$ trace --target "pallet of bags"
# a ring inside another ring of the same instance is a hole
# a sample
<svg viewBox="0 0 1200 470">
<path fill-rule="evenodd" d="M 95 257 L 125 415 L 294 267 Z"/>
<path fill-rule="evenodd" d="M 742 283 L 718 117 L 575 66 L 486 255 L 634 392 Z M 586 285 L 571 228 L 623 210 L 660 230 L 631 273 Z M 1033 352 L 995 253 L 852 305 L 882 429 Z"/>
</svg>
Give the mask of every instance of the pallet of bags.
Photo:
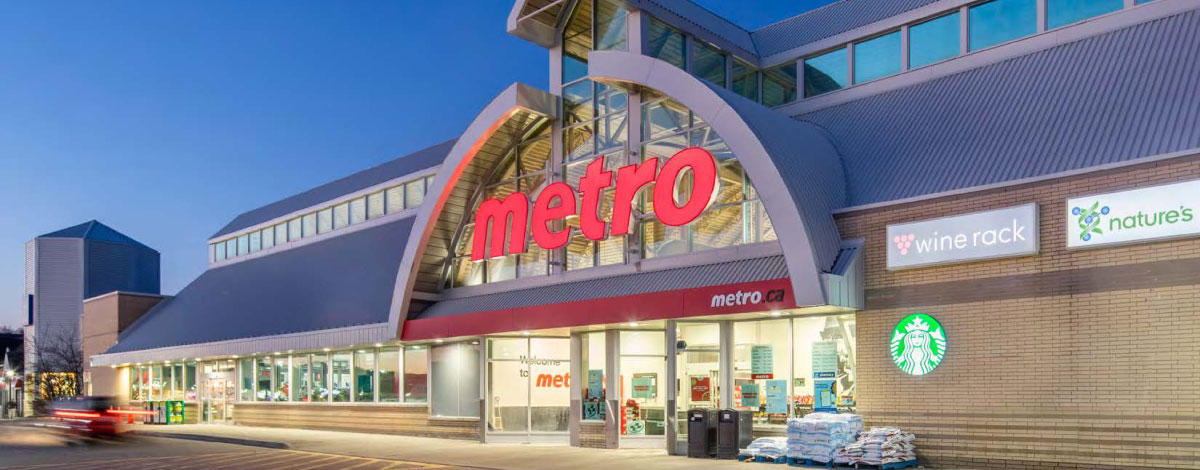
<svg viewBox="0 0 1200 470">
<path fill-rule="evenodd" d="M 809 461 L 821 464 L 833 463 L 835 454 L 841 448 L 854 442 L 862 428 L 861 416 L 849 414 L 811 413 L 802 418 L 789 419 L 787 425 L 787 457 L 793 461 Z"/>
<path fill-rule="evenodd" d="M 747 448 L 739 450 L 738 461 L 748 461 L 782 463 L 787 461 L 786 451 L 787 443 L 787 437 L 764 437 L 753 440 Z"/>
<path fill-rule="evenodd" d="M 903 468 L 909 466 L 915 466 L 916 458 L 915 436 L 911 433 L 903 432 L 900 428 L 886 427 L 873 427 L 869 430 L 860 434 L 858 441 L 847 446 L 846 455 L 851 464 L 870 466 L 876 468 Z"/>
</svg>

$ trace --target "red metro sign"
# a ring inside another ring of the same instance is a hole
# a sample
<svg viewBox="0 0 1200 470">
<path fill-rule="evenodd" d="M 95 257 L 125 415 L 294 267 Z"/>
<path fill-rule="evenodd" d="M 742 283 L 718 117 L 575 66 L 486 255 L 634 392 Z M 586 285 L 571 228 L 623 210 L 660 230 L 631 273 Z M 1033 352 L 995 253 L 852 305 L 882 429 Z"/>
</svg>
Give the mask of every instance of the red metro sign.
<svg viewBox="0 0 1200 470">
<path fill-rule="evenodd" d="M 666 226 L 681 226 L 690 223 L 702 214 L 714 200 L 717 190 L 717 164 L 711 153 L 699 147 L 690 147 L 677 152 L 658 167 L 659 159 L 653 159 L 616 169 L 615 185 L 612 171 L 603 170 L 603 157 L 588 164 L 584 176 L 580 178 L 578 192 L 564 182 L 555 182 L 543 187 L 530 209 L 529 197 L 522 193 L 514 193 L 502 199 L 495 198 L 483 201 L 476 212 L 471 257 L 475 260 L 526 252 L 528 231 L 532 230 L 534 242 L 543 249 L 555 249 L 565 246 L 570 240 L 570 226 L 555 230 L 548 223 L 578 215 L 580 232 L 588 239 L 597 240 L 629 234 L 633 199 L 644 186 L 654 182 L 652 199 L 656 218 Z M 598 212 L 602 194 L 608 187 L 614 187 L 614 197 L 610 224 L 605 223 Z M 692 175 L 692 189 L 685 201 L 678 201 L 676 195 L 678 186 L 689 170 Z"/>
</svg>

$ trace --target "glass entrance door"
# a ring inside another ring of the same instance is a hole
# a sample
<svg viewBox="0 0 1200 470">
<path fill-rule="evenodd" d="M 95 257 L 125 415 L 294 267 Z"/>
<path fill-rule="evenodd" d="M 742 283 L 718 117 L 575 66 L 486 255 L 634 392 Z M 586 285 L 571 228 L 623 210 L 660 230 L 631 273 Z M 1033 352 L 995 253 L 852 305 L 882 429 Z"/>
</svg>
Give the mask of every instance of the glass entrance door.
<svg viewBox="0 0 1200 470">
<path fill-rule="evenodd" d="M 676 446 L 686 449 L 687 441 L 687 411 L 694 408 L 711 409 L 719 409 L 722 405 L 720 401 L 720 323 L 678 323 L 677 342 L 676 367 L 676 408 L 674 412 L 676 416 Z"/>
<path fill-rule="evenodd" d="M 489 441 L 534 442 L 567 443 L 570 401 L 570 346 L 567 338 L 490 338 L 488 342 L 488 356 L 487 377 L 488 399 L 487 429 Z"/>
<path fill-rule="evenodd" d="M 225 424 L 232 423 L 232 409 L 235 396 L 235 369 L 233 361 L 218 361 L 204 364 L 202 369 L 203 373 L 202 379 L 203 383 L 201 390 L 202 396 L 202 422 L 212 424 Z"/>
</svg>

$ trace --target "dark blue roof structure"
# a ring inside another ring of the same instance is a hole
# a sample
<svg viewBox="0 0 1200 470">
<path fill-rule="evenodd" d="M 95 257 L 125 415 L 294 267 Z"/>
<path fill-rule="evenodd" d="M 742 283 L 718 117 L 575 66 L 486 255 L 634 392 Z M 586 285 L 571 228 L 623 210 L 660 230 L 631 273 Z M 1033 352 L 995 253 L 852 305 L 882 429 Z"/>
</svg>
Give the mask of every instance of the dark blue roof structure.
<svg viewBox="0 0 1200 470">
<path fill-rule="evenodd" d="M 130 237 L 121 233 L 110 227 L 94 219 L 84 223 L 52 232 L 42 235 L 37 238 L 76 238 L 137 246 L 153 251 L 153 249 Z"/>
<path fill-rule="evenodd" d="M 158 304 L 121 334 L 117 344 L 107 352 L 115 353 L 236 339 L 382 323 L 387 321 L 396 274 L 413 221 L 412 216 L 269 255 L 207 270 L 175 296 Z"/>
<path fill-rule="evenodd" d="M 350 175 L 278 201 L 241 214 L 215 233 L 212 238 L 220 237 L 335 198 L 418 171 L 439 165 L 457 139 L 451 139 Z"/>
<path fill-rule="evenodd" d="M 1025 55 L 987 66 L 796 116 L 800 120 L 818 125 L 829 133 L 844 161 L 848 182 L 849 206 L 866 205 L 1116 163 L 1200 147 L 1200 87 L 1195 86 L 1200 75 L 1200 11 L 1190 11 Z"/>
</svg>

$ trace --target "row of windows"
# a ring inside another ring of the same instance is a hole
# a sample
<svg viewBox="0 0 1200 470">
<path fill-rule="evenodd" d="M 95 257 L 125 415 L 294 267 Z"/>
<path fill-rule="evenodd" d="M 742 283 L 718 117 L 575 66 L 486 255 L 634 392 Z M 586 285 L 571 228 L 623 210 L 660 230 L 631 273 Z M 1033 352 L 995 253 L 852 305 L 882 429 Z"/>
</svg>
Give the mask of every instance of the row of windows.
<svg viewBox="0 0 1200 470">
<path fill-rule="evenodd" d="M 795 100 L 797 91 L 795 62 L 775 66 L 760 71 L 748 62 L 732 57 L 714 46 L 694 38 L 687 42 L 685 34 L 651 17 L 647 31 L 646 54 L 686 70 L 700 78 L 722 87 L 728 88 L 740 95 L 770 107 L 786 104 Z M 692 45 L 689 52 L 687 46 L 688 42 Z"/>
<path fill-rule="evenodd" d="M 424 403 L 427 399 L 428 367 L 429 355 L 427 346 L 398 346 L 307 354 L 271 355 L 199 363 L 203 374 L 197 376 L 197 362 L 181 362 L 132 367 L 130 375 L 130 399 L 134 401 L 181 400 L 226 400 L 286 402 Z M 198 391 L 197 378 L 201 383 Z"/>
<path fill-rule="evenodd" d="M 352 225 L 419 206 L 428 190 L 432 176 L 397 185 L 359 198 L 294 218 L 276 225 L 211 244 L 211 261 L 217 262 L 245 255 Z"/>
<path fill-rule="evenodd" d="M 902 55 L 907 54 L 909 70 L 952 58 L 963 52 L 973 52 L 1034 34 L 1040 29 L 1037 23 L 1039 2 L 1035 0 L 991 0 L 966 7 L 964 16 L 960 9 L 907 26 L 908 51 L 902 51 L 902 28 L 803 59 L 804 98 L 811 97 L 896 74 L 903 70 Z M 1122 9 L 1124 0 L 1045 0 L 1045 29 L 1052 29 Z M 966 32 L 966 44 L 961 44 L 961 32 L 964 28 Z M 1152 0 L 1138 0 L 1139 5 Z"/>
</svg>

